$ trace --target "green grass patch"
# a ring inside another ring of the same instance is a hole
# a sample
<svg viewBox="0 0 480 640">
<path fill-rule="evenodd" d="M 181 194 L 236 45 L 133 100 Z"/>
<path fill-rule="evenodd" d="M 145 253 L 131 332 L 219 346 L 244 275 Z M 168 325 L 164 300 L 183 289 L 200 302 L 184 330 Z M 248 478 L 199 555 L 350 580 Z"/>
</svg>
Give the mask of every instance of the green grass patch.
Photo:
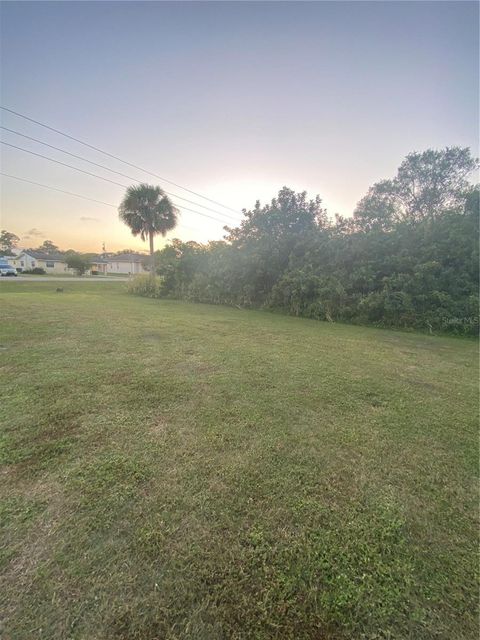
<svg viewBox="0 0 480 640">
<path fill-rule="evenodd" d="M 127 296 L 123 283 L 70 283 L 59 294 L 53 282 L 7 282 L 0 285 L 2 317 L 0 351 L 2 372 L 0 544 L 2 631 L 6 638 L 147 640 L 222 639 L 428 640 L 477 638 L 478 446 L 477 344 L 472 341 L 323 323 L 260 312 Z"/>
</svg>

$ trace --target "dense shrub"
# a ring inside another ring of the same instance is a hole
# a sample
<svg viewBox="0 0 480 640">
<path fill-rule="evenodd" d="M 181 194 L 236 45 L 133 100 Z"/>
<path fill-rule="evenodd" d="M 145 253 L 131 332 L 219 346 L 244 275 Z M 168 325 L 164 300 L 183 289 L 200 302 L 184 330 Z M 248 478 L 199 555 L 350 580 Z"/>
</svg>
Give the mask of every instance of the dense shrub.
<svg viewBox="0 0 480 640">
<path fill-rule="evenodd" d="M 238 229 L 224 242 L 215 242 L 205 246 L 192 242 L 184 243 L 178 240 L 157 253 L 157 272 L 164 277 L 160 295 L 208 303 L 277 309 L 293 315 L 323 320 L 371 324 L 387 327 L 413 328 L 429 331 L 446 331 L 458 334 L 476 334 L 478 329 L 478 209 L 467 209 L 459 212 L 444 212 L 435 219 L 415 223 L 401 222 L 388 231 L 344 229 L 341 221 L 295 234 L 280 233 L 273 244 L 270 233 L 265 236 L 249 230 L 245 237 L 239 237 Z"/>
<path fill-rule="evenodd" d="M 395 178 L 374 185 L 357 207 L 352 218 L 328 219 L 319 197 L 308 201 L 305 193 L 296 193 L 285 186 L 269 204 L 246 211 L 238 226 L 227 230 L 226 240 L 205 245 L 177 240 L 156 253 L 156 272 L 164 278 L 161 295 L 201 302 L 280 310 L 290 314 L 323 320 L 373 324 L 387 327 L 414 328 L 429 331 L 447 331 L 458 334 L 476 334 L 478 330 L 478 280 L 479 190 L 466 183 L 465 176 L 477 165 L 468 150 L 453 148 L 408 155 Z M 414 199 L 407 197 L 413 188 Z"/>
<path fill-rule="evenodd" d="M 46 275 L 46 270 L 40 267 L 34 267 L 36 268 L 24 270 L 23 269 L 22 273 L 32 275 Z"/>
<path fill-rule="evenodd" d="M 142 274 L 133 277 L 126 285 L 127 291 L 129 294 L 152 298 L 160 298 L 164 292 L 163 290 L 164 278 L 157 276 L 153 278 L 147 274 Z"/>
</svg>

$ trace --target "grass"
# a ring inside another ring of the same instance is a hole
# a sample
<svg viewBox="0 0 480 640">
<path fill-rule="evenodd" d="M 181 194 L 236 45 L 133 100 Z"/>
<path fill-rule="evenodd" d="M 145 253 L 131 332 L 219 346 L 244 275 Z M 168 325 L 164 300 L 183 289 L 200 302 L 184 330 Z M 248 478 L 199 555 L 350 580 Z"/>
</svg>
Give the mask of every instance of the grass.
<svg viewBox="0 0 480 640">
<path fill-rule="evenodd" d="M 343 639 L 477 639 L 477 347 L 472 341 L 322 323 L 266 313 L 126 296 L 122 283 L 71 283 L 59 294 L 50 283 L 1 282 L 0 293 L 2 314 L 1 335 L 2 510 L 0 514 L 3 630 L 5 640 L 32 639 L 144 640 Z"/>
</svg>

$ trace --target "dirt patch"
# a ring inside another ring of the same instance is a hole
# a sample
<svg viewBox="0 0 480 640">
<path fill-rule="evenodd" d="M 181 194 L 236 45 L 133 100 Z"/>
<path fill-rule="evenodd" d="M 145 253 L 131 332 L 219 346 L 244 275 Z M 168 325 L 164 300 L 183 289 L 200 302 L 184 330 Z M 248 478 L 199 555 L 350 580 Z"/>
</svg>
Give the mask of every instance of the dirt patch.
<svg viewBox="0 0 480 640">
<path fill-rule="evenodd" d="M 407 379 L 407 382 L 413 386 L 433 391 L 438 391 L 439 389 L 438 385 L 428 382 L 417 379 Z"/>
<path fill-rule="evenodd" d="M 212 365 L 205 362 L 191 360 L 190 361 L 180 362 L 175 367 L 176 372 L 187 374 L 187 373 L 200 374 L 208 374 L 213 372 L 217 369 Z"/>
<path fill-rule="evenodd" d="M 151 332 L 143 334 L 143 338 L 148 342 L 158 342 L 164 340 L 165 338 L 161 333 L 157 332 Z"/>
<path fill-rule="evenodd" d="M 163 435 L 167 432 L 169 424 L 168 420 L 163 417 L 158 417 L 153 423 L 150 428 L 151 433 L 157 436 Z"/>
</svg>

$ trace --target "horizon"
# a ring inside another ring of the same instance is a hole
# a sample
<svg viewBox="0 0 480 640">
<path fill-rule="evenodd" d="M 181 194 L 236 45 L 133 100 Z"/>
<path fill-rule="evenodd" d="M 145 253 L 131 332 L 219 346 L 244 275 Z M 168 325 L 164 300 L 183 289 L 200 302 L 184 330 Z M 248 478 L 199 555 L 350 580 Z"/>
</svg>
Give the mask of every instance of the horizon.
<svg viewBox="0 0 480 640">
<path fill-rule="evenodd" d="M 182 209 L 181 226 L 166 237 L 205 242 L 223 238 L 223 227 L 241 219 L 241 210 L 269 202 L 284 185 L 313 197 L 319 195 L 331 218 L 337 213 L 350 217 L 356 204 L 376 181 L 392 177 L 408 152 L 448 146 L 470 147 L 473 155 L 478 156 L 478 4 L 474 2 L 380 3 L 363 2 L 283 3 L 150 3 L 138 2 L 80 3 L 2 3 L 1 91 L 3 105 L 144 168 L 222 204 L 217 205 L 103 155 L 18 116 L 2 110 L 2 125 L 140 180 L 160 186 L 194 202 Z M 2 144 L 2 172 L 107 203 L 99 204 L 2 176 L 2 227 L 19 236 L 22 247 L 37 246 L 47 239 L 62 247 L 98 253 L 104 241 L 109 251 L 148 249 L 118 218 L 117 209 L 125 189 L 107 180 L 129 185 L 129 180 L 4 130 L 3 141 L 104 176 L 103 181 Z M 189 207 L 222 220 L 213 220 L 188 211 Z M 141 86 L 141 99 L 132 99 L 132 87 Z M 156 238 L 156 249 L 164 245 L 162 238 Z M 90 44 L 86 51 L 84 44 L 87 30 Z"/>
</svg>

